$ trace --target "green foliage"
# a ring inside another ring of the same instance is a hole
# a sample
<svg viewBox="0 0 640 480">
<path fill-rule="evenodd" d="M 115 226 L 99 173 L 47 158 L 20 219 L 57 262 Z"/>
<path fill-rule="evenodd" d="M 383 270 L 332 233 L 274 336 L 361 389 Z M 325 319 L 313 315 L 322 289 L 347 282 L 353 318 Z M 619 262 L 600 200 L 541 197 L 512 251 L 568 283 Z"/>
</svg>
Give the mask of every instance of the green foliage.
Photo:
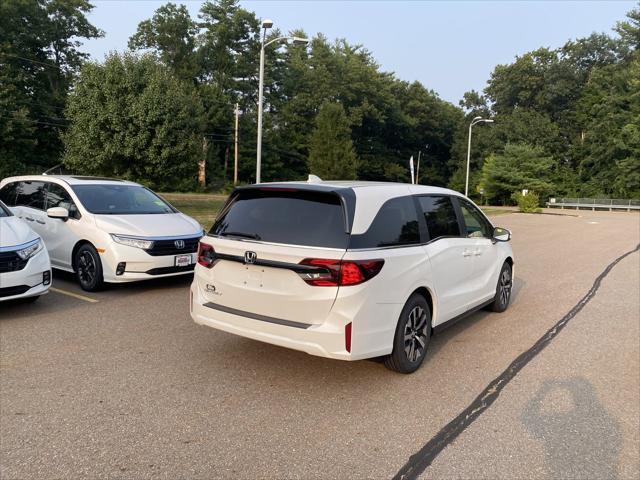
<svg viewBox="0 0 640 480">
<path fill-rule="evenodd" d="M 525 196 L 520 192 L 514 192 L 510 198 L 516 203 L 518 207 L 520 212 L 527 213 L 539 213 L 542 211 L 539 207 L 539 196 L 535 192 L 529 191 Z"/>
<path fill-rule="evenodd" d="M 501 154 L 492 155 L 485 160 L 482 170 L 480 184 L 488 201 L 500 204 L 506 204 L 511 198 L 512 193 L 524 189 L 536 191 L 543 196 L 547 196 L 555 191 L 552 181 L 552 170 L 554 162 L 552 158 L 545 155 L 541 147 L 534 147 L 524 144 L 508 144 Z"/>
<path fill-rule="evenodd" d="M 152 187 L 179 190 L 193 188 L 196 183 L 198 157 L 201 153 L 203 108 L 192 86 L 177 79 L 167 69 L 148 56 L 138 57 L 132 54 L 119 55 L 114 53 L 109 55 L 103 64 L 89 63 L 84 66 L 70 98 L 66 113 L 71 122 L 71 127 L 65 135 L 65 150 L 64 163 L 70 170 L 93 175 L 105 175 L 140 180 Z"/>
<path fill-rule="evenodd" d="M 63 114 L 67 94 L 76 73 L 86 55 L 78 50 L 80 43 L 79 38 L 93 38 L 101 36 L 101 32 L 88 22 L 86 16 L 93 7 L 87 0 L 12 0 L 0 2 L 0 177 L 22 173 L 39 173 L 58 162 L 62 149 L 59 133 L 67 126 Z"/>
<path fill-rule="evenodd" d="M 357 162 L 351 138 L 351 131 L 347 117 L 341 104 L 326 102 L 321 107 L 316 120 L 316 126 L 310 139 L 309 169 L 311 173 L 327 180 L 331 179 L 350 180 L 356 178 Z"/>
<path fill-rule="evenodd" d="M 469 122 L 476 116 L 491 117 L 495 123 L 474 126 L 471 151 L 470 190 L 476 196 L 480 185 L 487 190 L 489 202 L 510 203 L 512 192 L 526 187 L 542 195 L 639 197 L 640 193 L 640 8 L 635 8 L 615 28 L 616 35 L 596 34 L 570 41 L 558 49 L 541 48 L 520 55 L 512 63 L 496 66 L 484 92 L 468 91 L 457 108 L 418 82 L 405 82 L 382 70 L 367 49 L 341 39 L 331 42 L 320 33 L 306 46 L 276 42 L 266 47 L 262 171 L 264 181 L 303 179 L 311 170 L 324 177 L 408 181 L 407 159 L 421 152 L 420 182 L 464 189 Z M 250 182 L 255 178 L 257 82 L 261 35 L 259 18 L 236 0 L 206 0 L 195 19 L 185 6 L 168 3 L 159 7 L 151 17 L 141 22 L 128 47 L 146 56 L 112 55 L 103 62 L 88 64 L 77 77 L 86 56 L 79 52 L 80 40 L 102 34 L 85 19 L 92 7 L 87 0 L 13 0 L 0 3 L 0 176 L 40 171 L 59 162 L 63 151 L 60 133 L 66 130 L 64 162 L 78 172 L 117 175 L 174 190 L 194 187 L 197 160 L 206 158 L 207 189 L 228 185 L 232 181 L 234 106 L 240 106 L 239 181 Z M 289 35 L 308 37 L 303 30 L 285 32 L 270 30 L 266 41 Z M 329 135 L 340 140 L 334 146 L 320 142 Z"/>
</svg>

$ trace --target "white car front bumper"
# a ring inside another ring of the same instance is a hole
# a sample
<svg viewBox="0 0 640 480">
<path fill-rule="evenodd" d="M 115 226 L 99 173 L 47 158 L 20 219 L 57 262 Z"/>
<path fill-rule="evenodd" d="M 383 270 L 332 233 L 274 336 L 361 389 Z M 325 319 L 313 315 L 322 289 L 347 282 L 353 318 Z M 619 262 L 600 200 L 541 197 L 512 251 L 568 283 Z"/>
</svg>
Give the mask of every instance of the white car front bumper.
<svg viewBox="0 0 640 480">
<path fill-rule="evenodd" d="M 29 259 L 25 267 L 20 270 L 0 273 L 0 301 L 6 301 L 29 297 L 38 296 L 48 293 L 52 281 L 50 260 L 47 252 L 44 248 Z M 48 284 L 44 283 L 48 274 Z"/>
<path fill-rule="evenodd" d="M 142 249 L 121 244 L 114 242 L 110 242 L 107 248 L 99 252 L 102 263 L 104 280 L 110 283 L 122 283 L 181 275 L 193 274 L 194 266 L 197 260 L 197 254 L 193 252 L 158 256 L 151 255 Z M 184 267 L 176 266 L 176 259 L 178 257 L 189 256 L 189 265 Z M 124 263 L 124 272 L 119 272 L 118 267 L 119 263 Z"/>
</svg>

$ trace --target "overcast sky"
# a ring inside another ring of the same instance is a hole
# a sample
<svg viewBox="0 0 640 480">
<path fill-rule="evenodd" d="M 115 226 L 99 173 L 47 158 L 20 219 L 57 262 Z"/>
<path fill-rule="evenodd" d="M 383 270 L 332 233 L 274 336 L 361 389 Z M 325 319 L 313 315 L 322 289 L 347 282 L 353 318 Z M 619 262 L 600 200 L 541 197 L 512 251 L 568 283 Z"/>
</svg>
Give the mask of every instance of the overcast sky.
<svg viewBox="0 0 640 480">
<path fill-rule="evenodd" d="M 319 1 L 245 0 L 240 3 L 261 18 L 270 18 L 283 32 L 302 27 L 309 36 L 321 32 L 331 39 L 346 38 L 350 43 L 361 44 L 371 51 L 383 70 L 395 72 L 398 78 L 409 81 L 418 80 L 446 100 L 457 104 L 464 92 L 471 89 L 482 90 L 495 64 L 511 62 L 516 56 L 539 47 L 558 48 L 568 40 L 586 36 L 593 32 L 607 32 L 638 3 L 633 1 L 521 1 L 460 1 L 438 2 L 415 1 Z M 93 0 L 95 7 L 90 16 L 91 22 L 105 31 L 105 38 L 85 42 L 84 49 L 100 61 L 108 51 L 126 49 L 128 38 L 135 32 L 139 22 L 152 16 L 155 9 L 167 2 L 147 0 Z M 186 4 L 195 19 L 202 1 L 173 1 Z"/>
</svg>

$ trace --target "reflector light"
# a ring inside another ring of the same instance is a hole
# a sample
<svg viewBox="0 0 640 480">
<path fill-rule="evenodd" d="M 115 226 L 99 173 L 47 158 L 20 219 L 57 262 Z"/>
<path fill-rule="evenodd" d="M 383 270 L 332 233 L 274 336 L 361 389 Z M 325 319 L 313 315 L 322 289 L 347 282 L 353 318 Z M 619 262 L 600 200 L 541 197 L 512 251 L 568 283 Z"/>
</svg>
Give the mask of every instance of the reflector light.
<svg viewBox="0 0 640 480">
<path fill-rule="evenodd" d="M 351 351 L 352 328 L 352 323 L 348 323 L 345 327 L 345 347 L 346 351 L 350 353 Z"/>
</svg>

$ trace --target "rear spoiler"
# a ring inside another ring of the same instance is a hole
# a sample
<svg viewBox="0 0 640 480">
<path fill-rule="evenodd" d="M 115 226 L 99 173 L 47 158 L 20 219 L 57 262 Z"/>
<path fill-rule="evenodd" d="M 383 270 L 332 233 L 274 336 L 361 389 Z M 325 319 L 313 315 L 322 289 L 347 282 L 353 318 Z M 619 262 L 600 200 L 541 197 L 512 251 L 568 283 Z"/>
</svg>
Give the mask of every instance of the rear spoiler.
<svg viewBox="0 0 640 480">
<path fill-rule="evenodd" d="M 312 184 L 270 183 L 268 184 L 258 184 L 236 187 L 230 194 L 227 200 L 217 216 L 216 220 L 226 212 L 235 196 L 243 191 L 250 190 L 279 191 L 288 191 L 293 192 L 297 191 L 306 192 L 317 192 L 337 195 L 343 208 L 345 224 L 345 233 L 350 234 L 353 224 L 354 219 L 356 198 L 355 193 L 352 188 L 343 188 L 319 184 Z"/>
</svg>

